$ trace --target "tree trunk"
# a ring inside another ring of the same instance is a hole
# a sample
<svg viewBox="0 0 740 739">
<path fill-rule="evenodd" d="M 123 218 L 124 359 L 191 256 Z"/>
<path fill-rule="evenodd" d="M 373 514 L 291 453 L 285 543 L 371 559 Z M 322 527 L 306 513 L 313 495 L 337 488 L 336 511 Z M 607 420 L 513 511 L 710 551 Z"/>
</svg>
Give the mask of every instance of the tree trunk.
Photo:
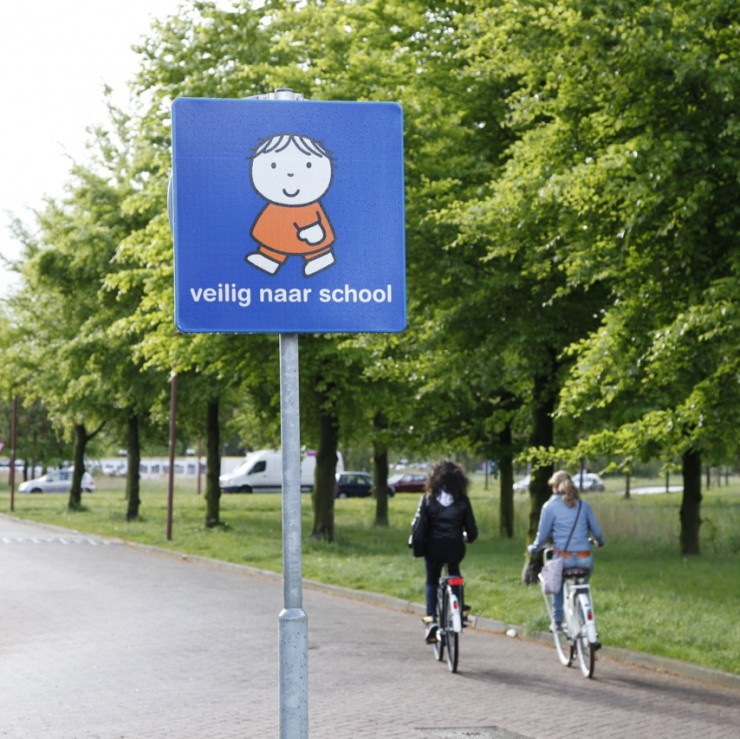
<svg viewBox="0 0 740 739">
<path fill-rule="evenodd" d="M 550 363 L 534 378 L 532 420 L 532 430 L 529 441 L 530 447 L 538 447 L 547 448 L 552 446 L 554 433 L 553 413 L 555 406 L 558 387 L 556 377 L 557 368 L 554 351 L 550 351 Z M 554 470 L 552 464 L 533 470 L 529 484 L 530 500 L 530 510 L 527 543 L 532 542 L 536 537 L 541 509 L 551 494 L 548 482 Z M 542 565 L 542 552 L 527 558 L 521 577 L 524 584 L 537 584 L 536 569 Z"/>
<path fill-rule="evenodd" d="M 139 516 L 140 502 L 140 451 L 139 428 L 139 417 L 134 414 L 129 417 L 128 424 L 127 465 L 126 492 L 127 508 L 126 521 L 138 520 Z"/>
<path fill-rule="evenodd" d="M 378 433 L 373 443 L 373 482 L 376 501 L 375 526 L 389 526 L 388 501 L 388 451 L 385 436 L 388 424 L 386 417 L 379 411 L 375 416 L 374 421 L 375 428 Z"/>
<path fill-rule="evenodd" d="M 624 499 L 631 499 L 631 473 L 628 471 L 625 476 L 625 490 Z"/>
<path fill-rule="evenodd" d="M 514 534 L 514 495 L 513 490 L 514 478 L 511 425 L 507 425 L 499 434 L 499 447 L 501 451 L 499 460 L 500 478 L 499 528 L 501 537 L 512 538 Z"/>
<path fill-rule="evenodd" d="M 680 537 L 681 555 L 700 555 L 700 527 L 702 522 L 700 512 L 702 496 L 701 491 L 701 453 L 691 450 L 684 453 L 682 460 L 683 486 L 683 494 L 680 515 L 681 528 Z"/>
<path fill-rule="evenodd" d="M 317 452 L 314 489 L 312 493 L 312 500 L 314 519 L 312 534 L 312 538 L 332 542 L 334 538 L 334 506 L 336 483 L 336 474 L 338 435 L 338 419 L 333 412 L 321 409 L 319 420 L 319 442 Z"/>
<path fill-rule="evenodd" d="M 75 427 L 75 439 L 73 453 L 73 472 L 71 485 L 68 502 L 68 510 L 73 511 L 81 510 L 82 477 L 85 471 L 84 460 L 87 440 L 88 438 L 84 424 L 77 424 Z"/>
<path fill-rule="evenodd" d="M 553 413 L 555 408 L 557 395 L 556 364 L 553 355 L 549 367 L 543 368 L 549 372 L 544 372 L 534 378 L 532 423 L 532 431 L 529 443 L 530 447 L 540 447 L 547 448 L 552 446 L 554 431 Z M 541 509 L 552 493 L 547 483 L 554 471 L 552 464 L 534 470 L 530 482 L 530 510 L 528 536 L 528 542 L 533 541 L 537 531 Z"/>
<path fill-rule="evenodd" d="M 220 525 L 220 500 L 221 492 L 219 484 L 220 468 L 220 441 L 219 418 L 219 406 L 218 401 L 212 401 L 207 404 L 206 456 L 206 491 L 205 495 L 206 507 L 205 527 L 214 527 Z"/>
</svg>

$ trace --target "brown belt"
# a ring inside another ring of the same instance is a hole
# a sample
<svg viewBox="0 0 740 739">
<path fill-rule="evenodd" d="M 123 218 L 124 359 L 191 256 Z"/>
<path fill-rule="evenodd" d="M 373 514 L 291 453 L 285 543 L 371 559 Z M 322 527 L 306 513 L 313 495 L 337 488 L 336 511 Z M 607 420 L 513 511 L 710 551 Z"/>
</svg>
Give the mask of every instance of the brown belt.
<svg viewBox="0 0 740 739">
<path fill-rule="evenodd" d="M 571 552 L 567 552 L 556 550 L 554 550 L 555 556 L 566 558 L 585 558 L 591 556 L 591 552 L 587 550 L 585 551 Z"/>
</svg>

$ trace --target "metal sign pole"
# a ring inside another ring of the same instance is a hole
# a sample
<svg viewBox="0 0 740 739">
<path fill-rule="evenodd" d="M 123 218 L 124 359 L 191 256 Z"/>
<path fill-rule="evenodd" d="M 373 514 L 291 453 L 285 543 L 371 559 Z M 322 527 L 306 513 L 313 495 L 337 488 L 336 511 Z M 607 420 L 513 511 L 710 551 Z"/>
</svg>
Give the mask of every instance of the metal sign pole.
<svg viewBox="0 0 740 739">
<path fill-rule="evenodd" d="M 283 472 L 282 487 L 283 567 L 284 607 L 279 616 L 279 676 L 280 698 L 280 739 L 300 739 L 308 736 L 308 672 L 307 617 L 302 605 L 302 562 L 300 460 L 298 339 L 296 334 L 280 334 L 281 420 L 282 458 Z"/>
<path fill-rule="evenodd" d="M 14 513 L 15 479 L 16 453 L 17 445 L 17 429 L 18 401 L 17 396 L 14 396 L 12 402 L 11 429 L 11 449 L 9 475 L 10 507 L 10 511 Z"/>
<path fill-rule="evenodd" d="M 279 681 L 280 703 L 280 739 L 308 739 L 308 655 L 307 616 L 302 605 L 302 551 L 299 384 L 298 334 L 280 334 L 280 384 L 281 406 L 282 488 L 283 570 L 284 607 L 279 616 Z M 279 89 L 268 97 L 284 100 L 301 100 L 301 96 L 288 89 Z"/>
<path fill-rule="evenodd" d="M 175 371 L 171 376 L 171 395 L 169 429 L 169 459 L 167 505 L 166 534 L 166 540 L 172 541 L 173 507 L 174 483 L 174 471 L 176 436 L 177 389 L 178 377 Z"/>
</svg>

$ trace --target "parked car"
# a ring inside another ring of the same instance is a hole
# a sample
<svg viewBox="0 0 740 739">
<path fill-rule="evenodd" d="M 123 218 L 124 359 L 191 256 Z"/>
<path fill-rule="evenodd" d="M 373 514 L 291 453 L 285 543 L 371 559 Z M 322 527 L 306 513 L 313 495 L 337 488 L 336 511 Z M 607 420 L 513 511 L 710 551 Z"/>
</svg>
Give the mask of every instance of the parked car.
<svg viewBox="0 0 740 739">
<path fill-rule="evenodd" d="M 282 488 L 282 452 L 278 450 L 258 450 L 247 454 L 243 462 L 232 471 L 219 476 L 219 485 L 224 493 L 279 492 Z M 301 462 L 301 489 L 306 485 L 309 490 L 313 479 L 313 471 L 315 467 L 315 455 Z M 304 462 L 310 463 L 310 469 L 305 468 Z"/>
<path fill-rule="evenodd" d="M 128 467 L 126 459 L 121 461 L 113 462 L 106 462 L 102 464 L 101 469 L 103 474 L 115 477 L 126 476 Z"/>
<path fill-rule="evenodd" d="M 586 492 L 597 492 L 605 490 L 605 486 L 603 481 L 600 476 L 594 473 L 586 472 L 581 473 L 580 471 L 572 475 L 573 481 L 580 490 Z M 517 491 L 523 491 L 528 490 L 530 482 L 530 475 L 526 475 L 525 477 L 513 484 L 513 489 Z"/>
<path fill-rule="evenodd" d="M 19 486 L 18 490 L 22 493 L 68 493 L 71 489 L 73 469 L 64 469 L 51 471 L 41 477 L 22 482 Z M 95 488 L 95 484 L 92 477 L 89 473 L 85 472 L 82 478 L 82 492 L 94 492 Z"/>
<path fill-rule="evenodd" d="M 525 477 L 518 481 L 513 484 L 513 489 L 516 491 L 524 491 L 528 490 L 530 482 L 531 477 L 528 473 Z"/>
<path fill-rule="evenodd" d="M 364 472 L 347 471 L 336 473 L 336 489 L 335 498 L 362 497 L 369 497 L 372 492 L 373 481 L 371 475 Z"/>
<path fill-rule="evenodd" d="M 587 472 L 580 472 L 580 471 L 573 474 L 573 479 L 577 487 L 584 492 L 599 492 L 605 490 L 605 486 L 603 481 L 598 474 Z"/>
<path fill-rule="evenodd" d="M 282 450 L 259 450 L 248 453 L 242 462 L 235 468 L 220 475 L 218 484 L 224 493 L 280 492 L 283 486 Z M 309 450 L 304 455 L 300 464 L 300 483 L 301 491 L 307 493 L 313 491 L 315 471 L 317 461 L 316 452 Z M 343 456 L 338 450 L 337 457 L 336 470 L 340 472 L 344 469 Z"/>
<path fill-rule="evenodd" d="M 10 465 L 10 460 L 3 457 L 0 461 L 0 469 L 8 469 L 9 471 Z M 25 464 L 24 460 L 20 459 L 15 459 L 15 469 L 18 470 L 18 469 L 22 470 Z"/>
<path fill-rule="evenodd" d="M 421 473 L 405 473 L 395 474 L 388 479 L 389 490 L 394 493 L 407 492 L 424 492 L 427 476 Z"/>
</svg>

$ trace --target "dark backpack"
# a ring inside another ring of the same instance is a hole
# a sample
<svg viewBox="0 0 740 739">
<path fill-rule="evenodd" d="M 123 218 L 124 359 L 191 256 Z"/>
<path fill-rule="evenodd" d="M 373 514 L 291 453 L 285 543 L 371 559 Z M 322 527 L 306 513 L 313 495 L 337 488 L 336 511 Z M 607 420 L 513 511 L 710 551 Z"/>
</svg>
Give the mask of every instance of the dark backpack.
<svg viewBox="0 0 740 739">
<path fill-rule="evenodd" d="M 428 522 L 426 498 L 422 497 L 418 508 L 411 525 L 411 533 L 407 544 L 412 551 L 414 557 L 421 557 L 425 556 L 426 552 L 428 533 Z"/>
</svg>

